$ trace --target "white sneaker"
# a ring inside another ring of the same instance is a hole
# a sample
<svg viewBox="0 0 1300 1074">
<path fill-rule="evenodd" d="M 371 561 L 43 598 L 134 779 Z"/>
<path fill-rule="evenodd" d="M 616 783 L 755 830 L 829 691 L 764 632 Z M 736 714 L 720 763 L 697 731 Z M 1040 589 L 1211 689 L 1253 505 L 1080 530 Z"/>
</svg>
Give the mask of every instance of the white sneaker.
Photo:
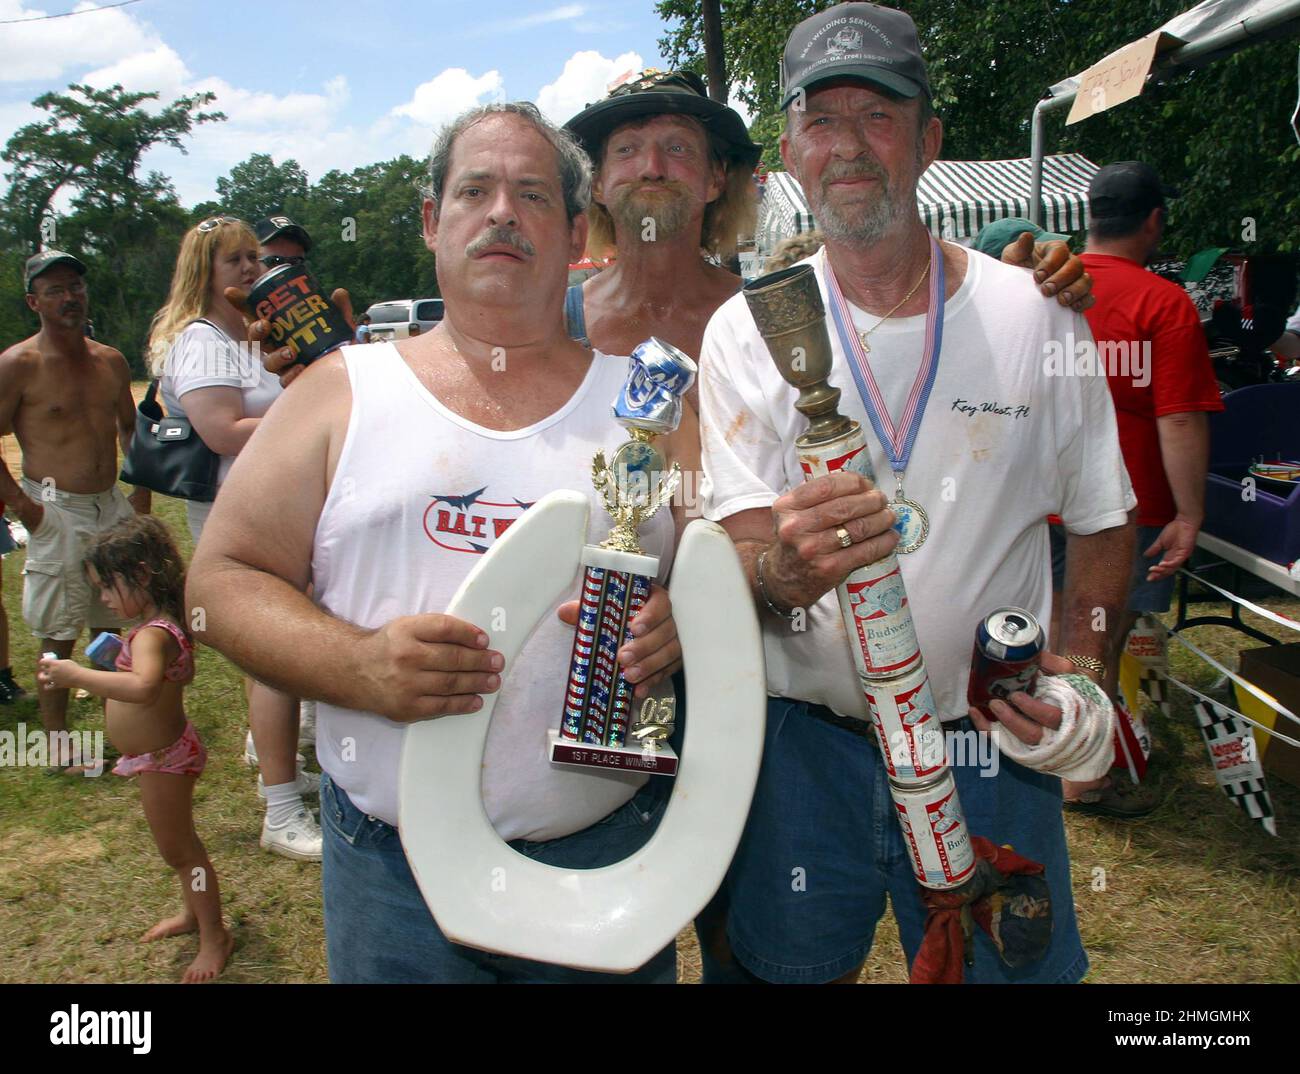
<svg viewBox="0 0 1300 1074">
<path fill-rule="evenodd" d="M 9 522 L 10 532 L 12 537 L 17 547 L 24 547 L 28 544 L 29 535 L 27 530 L 23 524 L 15 519 Z"/>
<path fill-rule="evenodd" d="M 299 748 L 305 750 L 309 747 L 314 745 L 316 740 L 316 701 L 305 700 L 300 703 Z"/>
<path fill-rule="evenodd" d="M 319 796 L 320 780 L 320 774 L 303 770 L 300 757 L 295 784 L 295 789 L 301 796 L 308 797 Z M 257 781 L 257 789 L 259 797 L 266 799 L 265 782 L 260 772 Z"/>
<path fill-rule="evenodd" d="M 289 821 L 277 828 L 272 828 L 265 818 L 260 841 L 260 848 L 296 861 L 320 861 L 322 857 L 322 831 L 310 811 L 303 809 Z"/>
</svg>

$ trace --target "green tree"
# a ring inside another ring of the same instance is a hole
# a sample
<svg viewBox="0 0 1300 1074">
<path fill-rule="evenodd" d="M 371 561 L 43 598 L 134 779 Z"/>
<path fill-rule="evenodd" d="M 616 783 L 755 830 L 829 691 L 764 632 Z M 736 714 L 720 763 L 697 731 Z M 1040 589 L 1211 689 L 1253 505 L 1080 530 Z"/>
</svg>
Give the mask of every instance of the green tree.
<svg viewBox="0 0 1300 1074">
<path fill-rule="evenodd" d="M 301 220 L 316 241 L 310 258 L 315 272 L 325 287 L 347 286 L 359 315 L 370 302 L 438 295 L 434 259 L 422 241 L 421 198 L 417 188 L 424 174 L 424 163 L 404 154 L 391 161 L 359 168 L 348 174 L 337 170 L 326 173 L 310 190 Z"/>
<path fill-rule="evenodd" d="M 1167 246 L 1178 255 L 1212 244 L 1254 249 L 1300 250 L 1300 186 L 1295 180 L 1300 154 L 1288 122 L 1295 76 L 1295 44 L 1286 41 L 1263 44 L 1198 70 L 1172 76 L 1161 86 L 1149 86 L 1139 98 L 1066 128 L 1063 112 L 1047 117 L 1048 152 L 1081 152 L 1098 163 L 1137 158 L 1148 161 L 1185 194 L 1173 205 Z M 938 112 L 945 122 L 945 159 L 1006 159 L 1029 155 L 1031 113 L 1050 85 L 1080 72 L 1119 47 L 1163 24 L 1188 6 L 1187 0 L 1043 0 L 1031 6 L 1016 0 L 898 0 L 917 23 Z M 782 167 L 776 144 L 784 122 L 779 110 L 779 64 L 785 40 L 796 23 L 827 4 L 814 0 L 721 0 L 727 77 L 757 117 L 751 132 L 765 144 L 764 160 L 772 167 Z M 704 49 L 699 0 L 660 0 L 656 8 L 669 25 L 659 47 L 672 64 L 702 70 Z M 1243 220 L 1256 220 L 1257 241 L 1242 242 Z"/>
<path fill-rule="evenodd" d="M 11 167 L 0 220 L 6 252 L 19 262 L 40 247 L 55 246 L 77 254 L 88 266 L 92 316 L 98 337 L 122 349 L 137 371 L 142 373 L 141 352 L 150 318 L 164 299 L 186 217 L 169 179 L 157 172 L 140 175 L 142 156 L 154 146 L 167 145 L 185 152 L 185 140 L 196 125 L 226 118 L 222 113 L 202 110 L 216 98 L 211 93 L 182 97 L 162 107 L 143 107 L 160 99 L 158 92 L 126 92 L 120 84 L 102 89 L 73 84 L 67 93 L 44 93 L 32 103 L 47 113 L 46 118 L 22 127 L 9 140 L 0 158 Z M 8 273 L 0 284 L 0 308 L 22 310 L 21 283 Z M 60 219 L 52 210 L 60 195 L 69 199 L 70 211 Z M 21 317 L 33 331 L 36 320 L 24 312 Z"/>
<path fill-rule="evenodd" d="M 308 176 L 292 158 L 277 166 L 270 154 L 256 153 L 232 169 L 229 175 L 217 179 L 216 186 L 219 204 L 222 210 L 252 223 L 271 214 L 282 213 L 295 217 L 302 212 L 308 193 Z"/>
</svg>

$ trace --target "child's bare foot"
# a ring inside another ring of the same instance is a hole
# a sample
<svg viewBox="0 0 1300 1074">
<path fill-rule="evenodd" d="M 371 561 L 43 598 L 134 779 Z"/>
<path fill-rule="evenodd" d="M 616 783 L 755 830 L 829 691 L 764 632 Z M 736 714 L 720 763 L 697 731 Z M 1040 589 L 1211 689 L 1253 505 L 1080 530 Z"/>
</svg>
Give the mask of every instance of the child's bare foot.
<svg viewBox="0 0 1300 1074">
<path fill-rule="evenodd" d="M 182 976 L 182 983 L 203 983 L 211 980 L 220 974 L 233 950 L 234 939 L 230 931 L 223 926 L 215 935 L 206 936 L 201 939 L 199 953 Z"/>
<path fill-rule="evenodd" d="M 161 921 L 149 929 L 142 938 L 141 942 L 151 942 L 164 938 L 191 933 L 197 931 L 197 919 L 189 914 L 184 913 Z"/>
</svg>

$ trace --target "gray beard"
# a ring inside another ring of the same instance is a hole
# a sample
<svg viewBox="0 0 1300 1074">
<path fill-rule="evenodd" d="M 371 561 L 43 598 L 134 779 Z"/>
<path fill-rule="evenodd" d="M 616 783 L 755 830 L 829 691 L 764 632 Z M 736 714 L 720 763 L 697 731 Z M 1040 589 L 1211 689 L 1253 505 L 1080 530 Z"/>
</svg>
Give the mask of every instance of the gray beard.
<svg viewBox="0 0 1300 1074">
<path fill-rule="evenodd" d="M 906 206 L 900 205 L 892 190 L 884 190 L 879 200 L 870 205 L 858 207 L 842 212 L 820 192 L 809 199 L 817 225 L 828 238 L 847 244 L 873 245 L 884 238 L 891 228 L 906 217 Z"/>
</svg>

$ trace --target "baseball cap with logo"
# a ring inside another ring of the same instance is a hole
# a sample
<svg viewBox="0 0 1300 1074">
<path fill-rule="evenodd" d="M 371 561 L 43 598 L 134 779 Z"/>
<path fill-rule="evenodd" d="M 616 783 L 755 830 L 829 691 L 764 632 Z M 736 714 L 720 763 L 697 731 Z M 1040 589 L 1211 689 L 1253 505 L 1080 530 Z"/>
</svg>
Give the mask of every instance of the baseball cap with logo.
<svg viewBox="0 0 1300 1074">
<path fill-rule="evenodd" d="M 1162 184 L 1157 172 L 1150 165 L 1137 161 L 1124 161 L 1104 166 L 1095 173 L 1089 188 L 1089 208 L 1091 216 L 1099 218 L 1137 216 L 1144 215 L 1156 208 L 1163 207 L 1167 198 L 1178 197 L 1178 191 Z"/>
<path fill-rule="evenodd" d="M 313 244 L 307 230 L 283 214 L 266 217 L 258 221 L 255 227 L 255 232 L 259 244 L 264 244 L 277 237 L 284 236 L 298 242 L 303 248 L 304 252 L 309 252 Z"/>
<path fill-rule="evenodd" d="M 86 267 L 79 259 L 72 255 L 58 250 L 47 250 L 30 257 L 25 264 L 24 275 L 25 289 L 31 292 L 33 280 L 41 274 L 61 264 L 65 264 L 71 267 L 81 275 L 85 277 L 87 271 Z"/>
<path fill-rule="evenodd" d="M 931 95 L 925 62 L 921 53 L 915 24 L 907 13 L 869 3 L 843 3 L 817 13 L 797 25 L 787 40 L 781 66 L 781 108 L 786 108 L 799 92 L 831 79 L 848 78 L 866 81 L 908 98 Z"/>
<path fill-rule="evenodd" d="M 604 99 L 589 105 L 564 125 L 576 136 L 593 160 L 598 157 L 601 147 L 612 130 L 628 122 L 662 114 L 682 114 L 692 116 L 702 123 L 715 149 L 724 157 L 752 167 L 761 155 L 761 147 L 750 140 L 743 120 L 735 110 L 709 98 L 704 81 L 692 72 L 658 70 L 651 68 L 615 88 Z"/>
</svg>

